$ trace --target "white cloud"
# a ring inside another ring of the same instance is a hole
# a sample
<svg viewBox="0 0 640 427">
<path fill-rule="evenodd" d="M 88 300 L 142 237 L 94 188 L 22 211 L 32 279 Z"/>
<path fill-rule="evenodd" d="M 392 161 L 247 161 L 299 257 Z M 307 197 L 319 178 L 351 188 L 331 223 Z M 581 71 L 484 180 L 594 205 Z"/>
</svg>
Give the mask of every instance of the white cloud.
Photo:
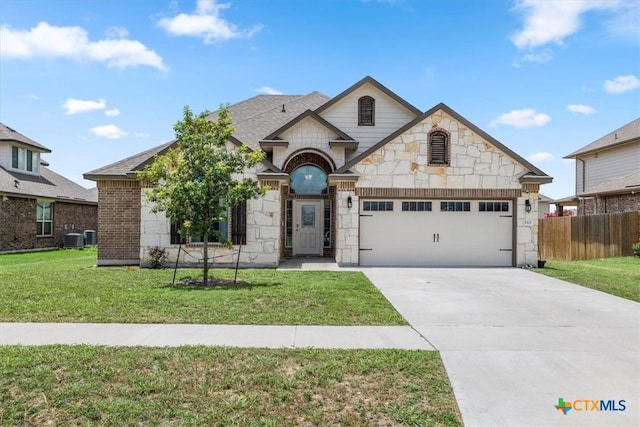
<svg viewBox="0 0 640 427">
<path fill-rule="evenodd" d="M 527 109 L 516 110 L 512 110 L 507 113 L 504 113 L 500 115 L 495 119 L 491 121 L 490 126 L 495 127 L 501 125 L 505 125 L 520 128 L 540 127 L 545 125 L 551 120 L 550 116 L 544 113 L 538 113 L 535 109 L 525 108 Z"/>
<path fill-rule="evenodd" d="M 578 31 L 582 25 L 581 15 L 589 10 L 602 9 L 609 9 L 617 7 L 619 2 L 615 0 L 573 0 L 569 1 L 559 0 L 517 0 L 514 10 L 519 11 L 524 15 L 524 28 L 510 38 L 518 49 L 530 49 L 552 43 L 562 45 L 566 37 Z"/>
<path fill-rule="evenodd" d="M 127 37 L 128 37 L 129 33 L 128 32 L 125 28 L 121 27 L 110 27 L 106 32 L 107 37 L 112 38 L 119 39 L 123 39 Z"/>
<path fill-rule="evenodd" d="M 596 113 L 596 110 L 592 107 L 587 105 L 579 104 L 569 104 L 567 107 L 568 110 L 575 113 L 578 113 L 586 115 L 590 115 Z"/>
<path fill-rule="evenodd" d="M 625 0 L 621 5 L 615 16 L 605 22 L 605 27 L 608 33 L 616 37 L 627 39 L 637 42 L 640 40 L 640 3 L 636 0 Z"/>
<path fill-rule="evenodd" d="M 149 66 L 161 70 L 166 69 L 162 58 L 139 41 L 120 38 L 111 38 L 95 41 L 90 41 L 86 30 L 78 26 L 66 27 L 52 26 L 45 22 L 40 22 L 37 26 L 28 30 L 14 30 L 4 25 L 0 26 L 0 54 L 6 59 L 15 58 L 19 59 L 38 58 L 60 58 L 76 60 L 88 60 L 106 63 L 108 67 L 122 68 L 138 66 Z M 122 36 L 124 29 L 120 29 L 116 35 Z"/>
<path fill-rule="evenodd" d="M 111 124 L 109 125 L 97 126 L 90 129 L 91 132 L 95 135 L 109 139 L 119 139 L 127 135 L 127 132 L 125 132 L 116 126 Z"/>
<path fill-rule="evenodd" d="M 157 25 L 172 34 L 180 36 L 190 36 L 202 38 L 205 44 L 237 38 L 249 38 L 262 29 L 260 25 L 248 30 L 239 30 L 236 25 L 227 21 L 220 17 L 220 11 L 230 8 L 230 3 L 218 4 L 216 0 L 197 0 L 196 9 L 192 14 L 181 13 L 172 18 L 162 18 Z"/>
<path fill-rule="evenodd" d="M 527 157 L 528 160 L 532 162 L 549 162 L 554 160 L 554 156 L 551 154 L 547 152 L 539 152 L 531 155 Z"/>
<path fill-rule="evenodd" d="M 120 114 L 120 110 L 117 108 L 112 108 L 114 109 L 105 110 L 105 115 L 111 117 L 119 116 Z"/>
<path fill-rule="evenodd" d="M 97 101 L 87 100 L 83 100 L 72 98 L 68 98 L 65 103 L 60 106 L 66 110 L 65 114 L 70 115 L 85 112 L 104 109 L 106 106 L 106 102 L 104 99 L 100 99 Z"/>
<path fill-rule="evenodd" d="M 254 90 L 257 92 L 262 94 L 273 95 L 282 95 L 283 93 L 267 86 L 263 86 L 258 89 Z"/>
<path fill-rule="evenodd" d="M 634 90 L 640 88 L 640 80 L 636 76 L 632 75 L 627 75 L 625 76 L 619 76 L 611 80 L 605 81 L 604 86 L 605 91 L 613 94 L 617 94 Z"/>
</svg>

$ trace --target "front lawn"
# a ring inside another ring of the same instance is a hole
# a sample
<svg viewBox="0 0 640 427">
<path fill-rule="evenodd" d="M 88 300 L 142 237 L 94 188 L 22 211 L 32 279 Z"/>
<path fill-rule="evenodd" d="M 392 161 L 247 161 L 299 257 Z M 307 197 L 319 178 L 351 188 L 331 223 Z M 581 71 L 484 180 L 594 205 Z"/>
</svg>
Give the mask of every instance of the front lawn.
<svg viewBox="0 0 640 427">
<path fill-rule="evenodd" d="M 548 260 L 544 269 L 536 269 L 532 271 L 601 291 L 640 303 L 640 257 L 618 257 L 612 258 L 571 261 L 562 261 Z"/>
<path fill-rule="evenodd" d="M 277 271 L 270 269 L 239 270 L 237 285 L 202 288 L 171 286 L 173 269 L 156 270 L 133 267 L 96 267 L 96 249 L 86 249 L 81 251 L 73 250 L 4 255 L 0 257 L 0 321 L 7 322 L 190 323 L 215 324 L 348 325 L 404 325 L 404 320 L 361 272 L 319 272 Z M 234 271 L 226 269 L 212 269 L 211 277 L 221 279 L 233 279 Z M 201 274 L 199 269 L 178 269 L 177 281 Z"/>
<path fill-rule="evenodd" d="M 0 351 L 0 425 L 91 425 L 114 426 L 130 425 L 319 426 L 403 425 L 460 426 L 462 422 L 442 362 L 436 352 L 391 350 L 237 349 L 220 347 L 138 348 L 115 347 L 61 346 L 30 347 L 4 346 Z"/>
</svg>

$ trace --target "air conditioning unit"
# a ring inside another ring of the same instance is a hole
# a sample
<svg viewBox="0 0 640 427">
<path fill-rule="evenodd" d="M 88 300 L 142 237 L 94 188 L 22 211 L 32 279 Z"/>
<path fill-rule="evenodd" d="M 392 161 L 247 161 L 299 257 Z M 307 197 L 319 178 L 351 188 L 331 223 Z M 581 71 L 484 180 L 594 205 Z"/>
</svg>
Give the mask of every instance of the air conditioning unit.
<svg viewBox="0 0 640 427">
<path fill-rule="evenodd" d="M 84 235 L 79 233 L 70 233 L 65 235 L 64 236 L 64 247 L 67 249 L 84 249 Z"/>
<path fill-rule="evenodd" d="M 85 230 L 84 233 L 84 240 L 85 246 L 96 246 L 97 244 L 97 232 L 94 230 Z"/>
</svg>

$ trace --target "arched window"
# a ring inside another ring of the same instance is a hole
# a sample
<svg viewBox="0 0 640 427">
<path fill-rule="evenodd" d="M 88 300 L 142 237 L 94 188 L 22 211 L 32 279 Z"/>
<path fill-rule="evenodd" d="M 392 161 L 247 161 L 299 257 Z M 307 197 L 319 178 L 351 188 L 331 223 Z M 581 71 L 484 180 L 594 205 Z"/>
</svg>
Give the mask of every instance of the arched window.
<svg viewBox="0 0 640 427">
<path fill-rule="evenodd" d="M 291 193 L 298 194 L 315 195 L 327 193 L 327 174 L 319 167 L 312 165 L 304 165 L 293 171 L 290 175 L 290 189 Z"/>
<path fill-rule="evenodd" d="M 449 165 L 448 139 L 447 135 L 443 132 L 436 131 L 430 134 L 429 139 L 429 165 Z"/>
<path fill-rule="evenodd" d="M 358 126 L 375 126 L 375 101 L 373 97 L 367 96 L 362 96 L 358 101 Z"/>
</svg>

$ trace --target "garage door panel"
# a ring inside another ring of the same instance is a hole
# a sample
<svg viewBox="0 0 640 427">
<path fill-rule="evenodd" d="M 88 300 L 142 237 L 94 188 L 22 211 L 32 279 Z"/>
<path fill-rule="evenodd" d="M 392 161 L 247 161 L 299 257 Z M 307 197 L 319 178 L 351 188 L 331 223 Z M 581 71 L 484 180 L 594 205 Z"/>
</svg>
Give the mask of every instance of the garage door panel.
<svg viewBox="0 0 640 427">
<path fill-rule="evenodd" d="M 440 211 L 440 201 L 432 201 L 432 211 L 414 212 L 401 211 L 402 200 L 394 200 L 394 211 L 378 212 L 363 212 L 360 221 L 360 264 L 364 266 L 370 265 L 389 266 L 512 266 L 512 225 L 511 202 L 508 202 L 508 212 L 480 212 L 478 209 L 479 201 L 465 201 L 470 203 L 469 211 Z"/>
</svg>

